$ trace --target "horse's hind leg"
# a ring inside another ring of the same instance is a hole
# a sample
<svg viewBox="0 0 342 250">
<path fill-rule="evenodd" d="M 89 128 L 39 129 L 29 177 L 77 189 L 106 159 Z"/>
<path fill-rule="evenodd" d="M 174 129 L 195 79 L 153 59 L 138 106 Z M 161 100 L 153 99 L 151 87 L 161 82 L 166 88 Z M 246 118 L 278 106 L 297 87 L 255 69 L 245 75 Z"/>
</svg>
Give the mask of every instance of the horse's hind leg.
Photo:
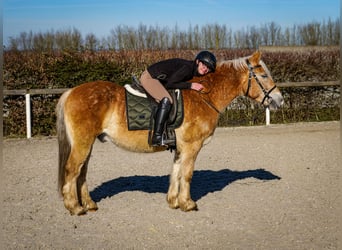
<svg viewBox="0 0 342 250">
<path fill-rule="evenodd" d="M 83 207 L 86 211 L 96 211 L 98 208 L 96 203 L 91 199 L 88 189 L 86 181 L 86 177 L 88 166 L 89 159 L 91 154 L 91 149 L 86 160 L 81 169 L 81 172 L 79 177 L 77 180 L 77 185 L 78 197 L 80 197 L 80 202 Z"/>
<path fill-rule="evenodd" d="M 87 210 L 81 205 L 82 201 L 78 198 L 78 194 L 83 193 L 78 188 L 78 184 L 84 184 L 85 182 L 77 180 L 81 173 L 82 168 L 87 161 L 90 150 L 92 143 L 88 143 L 90 144 L 87 146 L 79 144 L 80 145 L 74 144 L 72 147 L 65 169 L 65 180 L 62 191 L 63 192 L 64 202 L 65 207 L 69 210 L 71 214 L 81 215 L 86 213 Z M 84 189 L 83 185 L 81 185 L 83 188 Z"/>
</svg>

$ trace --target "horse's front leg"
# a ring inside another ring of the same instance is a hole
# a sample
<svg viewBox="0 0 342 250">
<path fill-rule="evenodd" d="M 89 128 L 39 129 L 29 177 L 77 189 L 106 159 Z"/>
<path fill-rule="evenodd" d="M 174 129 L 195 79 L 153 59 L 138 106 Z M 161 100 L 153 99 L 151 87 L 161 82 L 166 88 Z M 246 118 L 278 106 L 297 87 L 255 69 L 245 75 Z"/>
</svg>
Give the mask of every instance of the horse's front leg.
<svg viewBox="0 0 342 250">
<path fill-rule="evenodd" d="M 170 207 L 174 209 L 180 208 L 179 207 L 178 201 L 179 187 L 180 183 L 179 185 L 180 174 L 179 172 L 181 164 L 180 155 L 179 151 L 177 150 L 175 153 L 174 162 L 172 172 L 170 176 L 170 182 L 167 197 L 167 203 L 168 201 Z"/>
<path fill-rule="evenodd" d="M 167 198 L 168 203 L 171 208 L 179 208 L 184 211 L 197 210 L 197 206 L 195 202 L 191 198 L 190 190 L 190 186 L 193 174 L 194 168 L 194 164 L 202 144 L 200 143 L 192 143 L 194 144 L 184 146 L 181 151 L 176 153 L 174 162 L 173 169 L 170 179 L 170 184 L 168 193 Z"/>
</svg>

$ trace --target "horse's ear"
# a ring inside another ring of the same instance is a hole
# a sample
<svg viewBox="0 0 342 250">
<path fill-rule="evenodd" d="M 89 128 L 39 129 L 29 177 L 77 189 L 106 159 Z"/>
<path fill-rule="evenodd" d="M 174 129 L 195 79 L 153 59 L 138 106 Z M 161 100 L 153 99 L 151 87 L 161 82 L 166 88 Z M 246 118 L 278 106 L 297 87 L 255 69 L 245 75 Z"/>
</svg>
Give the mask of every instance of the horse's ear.
<svg viewBox="0 0 342 250">
<path fill-rule="evenodd" d="M 251 57 L 250 60 L 256 64 L 258 64 L 261 58 L 261 52 L 258 50 L 254 52 Z"/>
</svg>

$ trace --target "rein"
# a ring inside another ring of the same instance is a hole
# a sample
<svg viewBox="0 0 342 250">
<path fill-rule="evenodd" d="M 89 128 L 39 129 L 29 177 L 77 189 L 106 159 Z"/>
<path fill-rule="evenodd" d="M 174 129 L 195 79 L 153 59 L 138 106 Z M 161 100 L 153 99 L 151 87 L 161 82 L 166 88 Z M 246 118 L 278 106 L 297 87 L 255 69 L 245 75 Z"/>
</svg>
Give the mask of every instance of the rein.
<svg viewBox="0 0 342 250">
<path fill-rule="evenodd" d="M 208 95 L 211 91 L 211 89 L 208 90 L 210 91 L 204 91 L 202 90 L 199 92 L 201 95 L 202 100 L 211 108 L 217 112 L 218 114 L 222 114 L 223 113 L 219 111 L 218 108 L 216 108 L 214 104 L 206 99 L 204 98 L 203 98 L 202 94 Z M 208 82 L 207 80 L 202 80 L 199 82 Z M 209 82 L 209 86 L 211 86 L 210 82 Z"/>
<path fill-rule="evenodd" d="M 216 112 L 220 114 L 223 113 L 219 111 L 212 103 L 207 100 L 203 98 L 202 98 L 205 103 L 210 107 L 216 111 Z"/>
<path fill-rule="evenodd" d="M 272 101 L 272 97 L 270 95 L 272 91 L 276 88 L 276 85 L 275 85 L 268 91 L 267 91 L 257 77 L 253 70 L 257 68 L 263 67 L 260 64 L 253 67 L 250 63 L 248 59 L 246 60 L 249 71 L 249 75 L 247 91 L 246 90 L 245 96 L 248 96 L 251 85 L 251 81 L 253 77 L 263 92 L 264 93 L 264 97 L 261 103 L 261 104 L 265 104 L 264 103 L 266 99 L 268 100 L 271 99 Z"/>
</svg>

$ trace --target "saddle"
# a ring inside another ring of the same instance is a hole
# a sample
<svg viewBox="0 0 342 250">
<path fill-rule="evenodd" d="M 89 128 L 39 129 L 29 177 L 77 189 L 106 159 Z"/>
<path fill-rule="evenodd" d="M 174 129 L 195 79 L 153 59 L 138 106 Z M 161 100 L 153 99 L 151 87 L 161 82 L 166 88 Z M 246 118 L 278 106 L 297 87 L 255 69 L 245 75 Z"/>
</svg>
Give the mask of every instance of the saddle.
<svg viewBox="0 0 342 250">
<path fill-rule="evenodd" d="M 138 79 L 133 75 L 131 84 L 127 84 L 124 86 L 126 91 L 126 111 L 128 130 L 149 130 L 148 143 L 151 144 L 152 131 L 154 124 L 154 120 L 155 114 L 157 110 L 157 102 L 150 96 L 148 94 L 141 85 Z M 184 115 L 183 108 L 183 101 L 182 92 L 178 89 L 173 90 L 168 90 L 173 100 L 173 106 L 172 106 L 168 120 L 166 123 L 166 138 L 176 141 L 176 138 L 174 130 L 182 124 Z M 169 148 L 175 148 L 176 144 L 174 145 L 169 145 Z"/>
</svg>

